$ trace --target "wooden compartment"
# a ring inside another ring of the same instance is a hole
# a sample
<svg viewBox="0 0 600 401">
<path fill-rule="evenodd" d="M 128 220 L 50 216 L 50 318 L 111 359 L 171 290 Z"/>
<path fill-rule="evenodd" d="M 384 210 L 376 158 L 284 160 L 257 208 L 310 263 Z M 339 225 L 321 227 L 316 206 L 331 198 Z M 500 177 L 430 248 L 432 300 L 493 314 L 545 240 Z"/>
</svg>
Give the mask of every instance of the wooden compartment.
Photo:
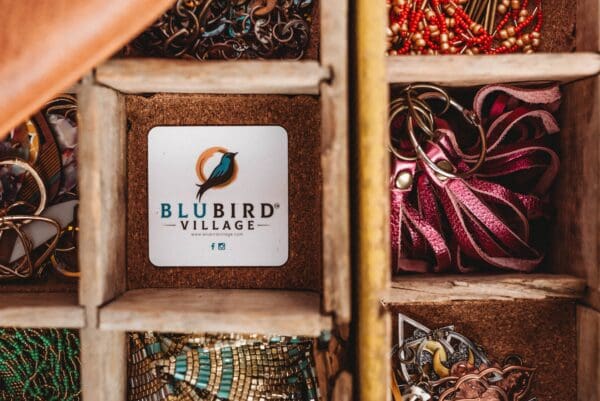
<svg viewBox="0 0 600 401">
<path fill-rule="evenodd" d="M 577 378 L 574 374 L 577 370 L 576 304 L 574 300 L 520 300 L 483 300 L 442 303 L 394 304 L 389 307 L 393 323 L 393 341 L 397 345 L 397 314 L 402 313 L 432 329 L 454 325 L 457 332 L 464 335 L 483 348 L 491 360 L 502 361 L 507 355 L 516 354 L 521 356 L 525 366 L 535 368 L 530 395 L 540 400 L 553 401 L 576 399 L 577 389 Z M 557 372 L 561 372 L 560 382 L 556 379 Z"/>
<path fill-rule="evenodd" d="M 511 312 L 519 305 L 533 313 L 557 313 L 577 301 L 567 322 L 577 329 L 551 334 L 556 338 L 577 345 L 577 369 L 555 372 L 550 379 L 560 381 L 564 376 L 565 386 L 571 389 L 561 399 L 574 399 L 573 383 L 577 383 L 577 400 L 597 400 L 600 396 L 597 380 L 600 375 L 599 360 L 596 351 L 600 345 L 597 334 L 600 321 L 598 249 L 600 226 L 600 216 L 598 212 L 599 182 L 597 171 L 600 166 L 599 151 L 600 111 L 598 10 L 599 2 L 591 0 L 568 5 L 575 8 L 575 36 L 573 53 L 542 53 L 530 55 L 480 56 L 422 56 L 382 57 L 385 47 L 384 34 L 371 28 L 377 24 L 386 25 L 385 7 L 378 9 L 368 1 L 357 1 L 355 20 L 356 49 L 353 72 L 357 89 L 354 105 L 356 133 L 355 153 L 357 180 L 353 193 L 356 197 L 357 274 L 358 338 L 358 393 L 361 400 L 381 400 L 389 397 L 389 371 L 389 353 L 392 343 L 389 309 L 413 311 L 431 310 L 422 317 L 433 322 L 443 320 L 443 314 L 434 311 L 450 311 L 455 321 L 469 322 L 469 330 L 461 330 L 465 334 L 485 335 L 485 320 L 478 329 L 476 316 L 482 312 L 473 306 L 461 311 L 462 305 L 485 305 L 493 300 L 503 302 Z M 535 82 L 560 80 L 564 97 L 559 119 L 562 128 L 559 135 L 561 168 L 552 198 L 557 211 L 552 228 L 550 253 L 538 273 L 531 275 L 514 274 L 421 276 L 411 275 L 391 277 L 390 254 L 389 243 L 389 156 L 387 151 L 389 90 L 391 85 L 415 82 L 431 82 L 450 87 L 465 87 L 504 82 Z M 492 350 L 496 347 L 491 340 L 484 345 Z M 369 27 L 363 27 L 360 22 L 369 20 Z M 469 310 L 474 318 L 462 315 Z M 509 344 L 508 339 L 501 339 L 500 344 Z"/>
<path fill-rule="evenodd" d="M 97 67 L 82 83 L 78 93 L 81 113 L 80 158 L 86 162 L 80 165 L 81 215 L 87 218 L 80 223 L 80 258 L 83 269 L 80 285 L 80 303 L 86 307 L 87 326 L 82 331 L 82 386 L 84 400 L 126 400 L 126 332 L 151 330 L 175 332 L 254 332 L 316 336 L 322 331 L 350 321 L 350 290 L 347 135 L 347 28 L 348 4 L 344 1 L 319 1 L 320 60 L 293 61 L 259 60 L 202 62 L 160 59 L 113 59 Z M 126 217 L 132 188 L 128 186 L 127 136 L 128 104 L 156 99 L 206 99 L 220 95 L 237 96 L 244 94 L 251 98 L 258 95 L 310 95 L 320 114 L 320 151 L 317 158 L 321 171 L 321 237 L 319 271 L 312 284 L 292 289 L 210 289 L 210 282 L 188 287 L 202 288 L 150 288 L 156 283 L 149 282 L 141 289 L 128 285 L 128 261 L 131 255 L 126 245 L 129 228 Z M 342 376 L 338 397 L 348 397 L 350 380 L 347 374 Z M 145 100 L 136 95 L 160 93 Z"/>
<path fill-rule="evenodd" d="M 84 309 L 80 306 L 78 298 L 78 279 L 60 277 L 53 272 L 49 272 L 43 279 L 12 280 L 0 282 L 0 326 L 5 327 L 36 328 L 54 327 L 65 328 L 79 328 L 84 327 L 85 323 Z M 76 88 L 70 88 L 66 93 L 73 94 Z"/>
</svg>

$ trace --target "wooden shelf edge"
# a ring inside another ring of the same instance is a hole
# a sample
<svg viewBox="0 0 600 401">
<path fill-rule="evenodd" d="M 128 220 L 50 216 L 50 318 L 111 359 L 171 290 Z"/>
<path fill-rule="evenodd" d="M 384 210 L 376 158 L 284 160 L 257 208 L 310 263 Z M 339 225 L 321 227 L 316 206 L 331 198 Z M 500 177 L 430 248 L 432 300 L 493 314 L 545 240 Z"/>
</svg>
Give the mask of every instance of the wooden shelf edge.
<svg viewBox="0 0 600 401">
<path fill-rule="evenodd" d="M 581 52 L 577 53 L 540 53 L 525 55 L 519 54 L 488 56 L 483 55 L 479 56 L 450 55 L 436 56 L 401 56 L 387 57 L 387 75 L 389 83 L 429 82 L 446 86 L 473 86 L 494 83 L 547 81 L 558 81 L 563 83 L 596 75 L 600 72 L 600 55 L 592 52 Z"/>
<path fill-rule="evenodd" d="M 252 60 L 200 62 L 196 61 L 155 59 L 115 59 L 100 65 L 95 72 L 96 82 L 126 93 L 152 93 L 163 92 L 170 93 L 245 94 L 305 94 L 314 95 L 319 94 L 320 82 L 330 79 L 330 70 L 322 66 L 316 61 L 256 61 Z"/>
<path fill-rule="evenodd" d="M 486 275 L 410 276 L 394 278 L 391 288 L 381 301 L 385 304 L 436 303 L 476 300 L 506 300 L 527 299 L 536 300 L 554 298 L 571 299 L 575 300 L 581 298 L 584 294 L 586 285 L 585 280 L 566 275 L 534 274 L 508 274 L 504 275 Z"/>
<path fill-rule="evenodd" d="M 312 336 L 318 336 L 321 332 L 332 328 L 332 318 L 321 314 L 319 294 L 309 292 L 270 290 L 228 290 L 206 289 L 141 289 L 130 291 L 100 309 L 99 327 L 103 330 L 189 332 L 232 332 Z"/>
<path fill-rule="evenodd" d="M 85 327 L 85 319 L 84 308 L 79 306 L 76 293 L 2 293 L 0 296 L 0 326 L 5 327 L 38 328 L 81 328 Z"/>
</svg>

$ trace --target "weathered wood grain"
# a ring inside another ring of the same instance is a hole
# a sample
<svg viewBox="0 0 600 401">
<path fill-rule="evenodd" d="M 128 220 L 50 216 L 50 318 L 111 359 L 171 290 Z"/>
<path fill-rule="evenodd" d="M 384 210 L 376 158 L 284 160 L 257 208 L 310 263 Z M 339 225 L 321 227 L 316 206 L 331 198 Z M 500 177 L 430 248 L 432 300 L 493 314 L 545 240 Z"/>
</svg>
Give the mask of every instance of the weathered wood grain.
<svg viewBox="0 0 600 401">
<path fill-rule="evenodd" d="M 550 258 L 547 264 L 553 272 L 574 275 L 585 279 L 588 286 L 585 302 L 600 311 L 600 208 L 598 200 L 600 193 L 600 126 L 600 80 L 596 77 L 567 85 L 563 89 L 564 97 L 560 115 L 561 131 L 559 135 L 561 164 L 557 182 L 554 186 L 553 202 L 556 216 L 551 239 Z"/>
<path fill-rule="evenodd" d="M 318 336 L 322 330 L 332 329 L 331 317 L 321 315 L 319 294 L 309 292 L 269 290 L 226 290 L 204 289 L 144 289 L 129 291 L 116 300 L 101 308 L 99 322 L 100 328 L 108 330 L 139 331 L 202 332 L 231 332 Z"/>
<path fill-rule="evenodd" d="M 95 307 L 109 301 L 125 290 L 125 208 L 126 204 L 125 183 L 125 152 L 126 126 L 125 107 L 122 97 L 113 90 L 90 84 L 82 84 L 78 90 L 79 116 L 79 192 L 80 196 L 79 215 L 80 228 L 79 239 L 79 263 L 81 267 L 80 290 L 80 303 L 88 307 Z"/>
<path fill-rule="evenodd" d="M 600 313 L 590 308 L 579 306 L 577 311 L 578 331 L 578 401 L 600 401 Z"/>
<path fill-rule="evenodd" d="M 83 307 L 79 306 L 76 293 L 0 293 L 0 326 L 4 327 L 41 328 L 49 327 L 78 328 L 84 327 L 86 322 Z"/>
<path fill-rule="evenodd" d="M 352 163 L 355 169 L 352 178 L 352 196 L 356 203 L 356 212 L 353 229 L 356 240 L 356 298 L 358 318 L 357 326 L 357 368 L 358 388 L 356 393 L 361 401 L 383 401 L 390 398 L 389 386 L 390 372 L 389 355 L 391 325 L 389 315 L 383 311 L 380 300 L 389 287 L 390 267 L 389 226 L 389 202 L 388 179 L 389 163 L 387 147 L 387 115 L 389 102 L 385 58 L 385 28 L 387 24 L 385 4 L 366 0 L 356 0 L 354 4 L 354 18 L 350 23 L 353 28 L 354 49 L 351 80 L 356 88 L 352 94 L 354 138 Z"/>
<path fill-rule="evenodd" d="M 323 206 L 322 210 L 323 238 L 323 306 L 326 311 L 335 313 L 337 320 L 341 323 L 349 323 L 351 316 L 351 288 L 349 186 L 348 134 L 349 130 L 348 119 L 349 96 L 348 87 L 348 45 L 347 41 L 349 9 L 347 0 L 321 2 L 321 36 L 320 40 L 322 65 L 331 70 L 332 79 L 321 83 L 321 137 L 321 160 L 323 183 Z"/>
<path fill-rule="evenodd" d="M 393 57 L 387 57 L 387 76 L 390 83 L 430 82 L 446 86 L 470 86 L 494 83 L 533 81 L 556 81 L 567 82 L 596 75 L 600 72 L 600 55 L 593 53 L 538 53 L 525 55 L 520 54 L 498 55 L 491 57 L 486 55 L 476 56 L 467 56 L 461 55 Z"/>
<path fill-rule="evenodd" d="M 82 346 L 81 353 L 81 363 L 82 367 L 81 376 L 82 398 L 88 401 L 122 401 L 127 400 L 127 334 L 122 332 L 101 331 L 93 327 L 88 327 L 80 331 L 80 337 Z"/>
<path fill-rule="evenodd" d="M 508 274 L 504 275 L 487 275 L 415 276 L 397 277 L 393 279 L 392 287 L 383 301 L 387 304 L 427 303 L 439 303 L 470 300 L 509 300 L 526 299 L 537 300 L 549 298 L 577 299 L 583 297 L 586 284 L 584 279 L 577 278 L 573 276 L 542 274 L 525 275 L 521 274 Z"/>
<path fill-rule="evenodd" d="M 152 93 L 157 92 L 239 94 L 318 94 L 320 82 L 329 78 L 330 74 L 328 69 L 320 66 L 317 61 L 261 61 L 253 60 L 201 62 L 185 60 L 147 59 L 121 59 L 110 61 L 98 67 L 95 74 L 98 82 L 125 93 Z"/>
</svg>

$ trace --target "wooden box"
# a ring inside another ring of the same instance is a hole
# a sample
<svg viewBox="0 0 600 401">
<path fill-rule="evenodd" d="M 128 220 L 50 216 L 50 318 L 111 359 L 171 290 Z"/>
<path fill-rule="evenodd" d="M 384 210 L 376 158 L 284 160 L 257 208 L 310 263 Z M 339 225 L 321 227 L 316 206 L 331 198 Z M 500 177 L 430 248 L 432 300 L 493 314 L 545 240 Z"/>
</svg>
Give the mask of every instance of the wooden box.
<svg viewBox="0 0 600 401">
<path fill-rule="evenodd" d="M 443 56 L 385 58 L 385 1 L 361 0 L 352 3 L 341 0 L 321 0 L 319 60 L 295 61 L 245 61 L 204 63 L 146 59 L 115 59 L 96 68 L 78 87 L 81 132 L 80 141 L 80 263 L 82 272 L 78 296 L 72 292 L 1 292 L 0 325 L 23 327 L 64 327 L 80 329 L 82 344 L 82 387 L 84 400 L 126 400 L 127 332 L 141 330 L 174 331 L 227 331 L 316 335 L 322 330 L 351 323 L 356 346 L 355 399 L 379 401 L 389 398 L 389 354 L 392 344 L 390 311 L 404 310 L 435 322 L 435 314 L 443 310 L 484 311 L 492 305 L 509 305 L 512 312 L 519 307 L 536 317 L 558 315 L 559 344 L 576 344 L 576 361 L 544 376 L 559 381 L 565 373 L 566 394 L 571 395 L 575 385 L 579 401 L 600 401 L 600 311 L 600 273 L 599 269 L 600 195 L 600 63 L 599 2 L 595 0 L 546 0 L 556 10 L 572 5 L 574 11 L 564 29 L 576 35 L 569 47 L 549 48 L 563 53 L 485 57 Z M 180 288 L 128 290 L 126 274 L 127 199 L 126 142 L 127 120 L 125 95 L 148 93 L 303 95 L 318 96 L 321 109 L 322 227 L 322 288 L 318 291 Z M 446 86 L 476 86 L 488 83 L 543 81 L 563 81 L 562 131 L 560 135 L 562 168 L 554 197 L 558 212 L 554 228 L 552 252 L 539 275 L 406 276 L 390 280 L 387 118 L 390 85 L 426 80 Z M 333 400 L 352 399 L 352 379 L 347 373 L 340 376 L 333 392 Z M 478 324 L 466 318 L 460 323 L 474 329 Z M 499 343 L 508 348 L 511 339 L 505 335 Z M 515 319 L 527 317 L 516 310 Z M 569 322 L 576 324 L 573 330 L 566 329 Z M 351 294 L 351 275 L 355 284 Z"/>
<path fill-rule="evenodd" d="M 327 0 L 319 3 L 319 59 L 300 61 L 245 61 L 201 62 L 160 59 L 113 59 L 94 69 L 77 87 L 80 114 L 79 161 L 80 220 L 79 257 L 81 272 L 78 300 L 76 293 L 1 293 L 0 324 L 4 326 L 33 327 L 68 327 L 80 329 L 82 353 L 82 391 L 84 400 L 127 400 L 127 331 L 207 332 L 233 332 L 315 336 L 338 325 L 348 325 L 351 317 L 350 278 L 348 143 L 347 30 L 348 2 Z M 127 148 L 126 144 L 127 116 L 125 96 L 148 93 L 189 94 L 310 95 L 318 99 L 321 117 L 319 158 L 322 178 L 318 185 L 323 205 L 318 220 L 322 222 L 319 280 L 322 286 L 313 290 L 269 289 L 144 288 L 128 290 L 126 274 L 127 270 Z M 350 378 L 345 374 L 338 399 L 349 393 Z"/>
<path fill-rule="evenodd" d="M 390 354 L 393 339 L 391 317 L 400 311 L 433 326 L 455 322 L 460 333 L 485 341 L 484 346 L 490 351 L 506 352 L 511 347 L 531 357 L 533 350 L 556 347 L 547 358 L 540 354 L 527 361 L 539 367 L 537 394 L 539 400 L 600 400 L 600 366 L 598 358 L 600 321 L 599 213 L 600 183 L 598 172 L 600 168 L 600 70 L 599 1 L 583 0 L 575 2 L 543 1 L 544 10 L 563 16 L 564 27 L 545 17 L 546 36 L 556 30 L 561 36 L 570 30 L 573 40 L 565 45 L 550 43 L 546 50 L 560 52 L 493 56 L 411 56 L 385 57 L 385 35 L 372 27 L 386 24 L 385 4 L 379 1 L 377 8 L 370 0 L 359 0 L 356 5 L 355 26 L 356 53 L 352 65 L 357 89 L 352 98 L 356 142 L 353 159 L 356 163 L 357 178 L 354 195 L 357 200 L 357 273 L 358 357 L 357 371 L 359 400 L 389 400 Z M 387 118 L 390 86 L 419 82 L 431 82 L 448 87 L 469 87 L 502 82 L 528 82 L 558 81 L 562 83 L 563 103 L 559 118 L 561 169 L 552 197 L 557 213 L 552 229 L 549 255 L 536 275 L 508 274 L 425 276 L 410 275 L 391 277 L 390 248 L 374 244 L 389 244 L 389 166 Z M 535 336 L 525 337 L 524 328 L 535 331 Z M 548 326 L 540 325 L 543 318 L 549 319 Z M 489 322 L 497 317 L 497 327 Z"/>
</svg>

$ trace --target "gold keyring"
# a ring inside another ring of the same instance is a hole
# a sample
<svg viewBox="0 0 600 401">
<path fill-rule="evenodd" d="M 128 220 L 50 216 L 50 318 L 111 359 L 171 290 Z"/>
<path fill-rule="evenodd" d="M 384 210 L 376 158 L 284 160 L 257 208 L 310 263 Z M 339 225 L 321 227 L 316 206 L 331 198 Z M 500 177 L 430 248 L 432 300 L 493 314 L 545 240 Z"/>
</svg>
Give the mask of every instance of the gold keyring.
<svg viewBox="0 0 600 401">
<path fill-rule="evenodd" d="M 427 155 L 418 142 L 414 130 L 413 118 L 409 113 L 407 123 L 409 138 L 419 158 L 421 158 L 433 171 L 442 176 L 448 178 L 465 178 L 471 175 L 479 169 L 485 160 L 487 150 L 486 133 L 481 123 L 473 112 L 464 108 L 464 107 L 452 99 L 450 101 L 451 106 L 461 112 L 463 116 L 469 123 L 477 128 L 479 133 L 479 137 L 481 144 L 481 151 L 478 159 L 475 165 L 468 171 L 461 173 L 456 173 L 445 170 L 434 163 Z M 432 97 L 438 96 L 434 92 L 430 92 L 427 96 Z"/>
<path fill-rule="evenodd" d="M 388 121 L 388 123 L 390 130 L 393 122 L 398 115 L 408 110 L 407 104 L 403 102 L 403 99 L 396 99 L 392 104 L 392 111 Z M 427 120 L 429 131 L 433 133 L 433 124 L 434 126 L 433 114 L 425 102 L 418 101 L 415 110 L 422 114 Z M 391 133 L 390 132 L 388 147 L 391 152 L 399 159 L 404 161 L 411 162 L 418 160 L 418 155 L 410 156 L 403 155 L 392 143 Z"/>
<path fill-rule="evenodd" d="M 414 99 L 412 95 L 415 90 L 419 90 L 428 89 L 441 96 L 435 97 L 438 99 L 444 100 L 444 106 L 441 112 L 437 113 L 433 113 L 432 109 L 428 106 L 427 106 L 433 115 L 441 115 L 446 113 L 449 109 L 451 105 L 451 99 L 447 92 L 441 88 L 430 84 L 412 84 L 403 89 L 402 93 L 406 94 L 405 96 L 410 114 L 414 116 L 418 126 L 427 133 L 430 137 L 434 138 L 433 128 L 428 132 L 425 124 L 417 113 L 415 113 L 414 102 L 416 98 L 422 101 L 427 99 L 423 98 L 423 94 L 417 94 Z M 429 94 L 433 92 L 425 92 Z"/>
</svg>

